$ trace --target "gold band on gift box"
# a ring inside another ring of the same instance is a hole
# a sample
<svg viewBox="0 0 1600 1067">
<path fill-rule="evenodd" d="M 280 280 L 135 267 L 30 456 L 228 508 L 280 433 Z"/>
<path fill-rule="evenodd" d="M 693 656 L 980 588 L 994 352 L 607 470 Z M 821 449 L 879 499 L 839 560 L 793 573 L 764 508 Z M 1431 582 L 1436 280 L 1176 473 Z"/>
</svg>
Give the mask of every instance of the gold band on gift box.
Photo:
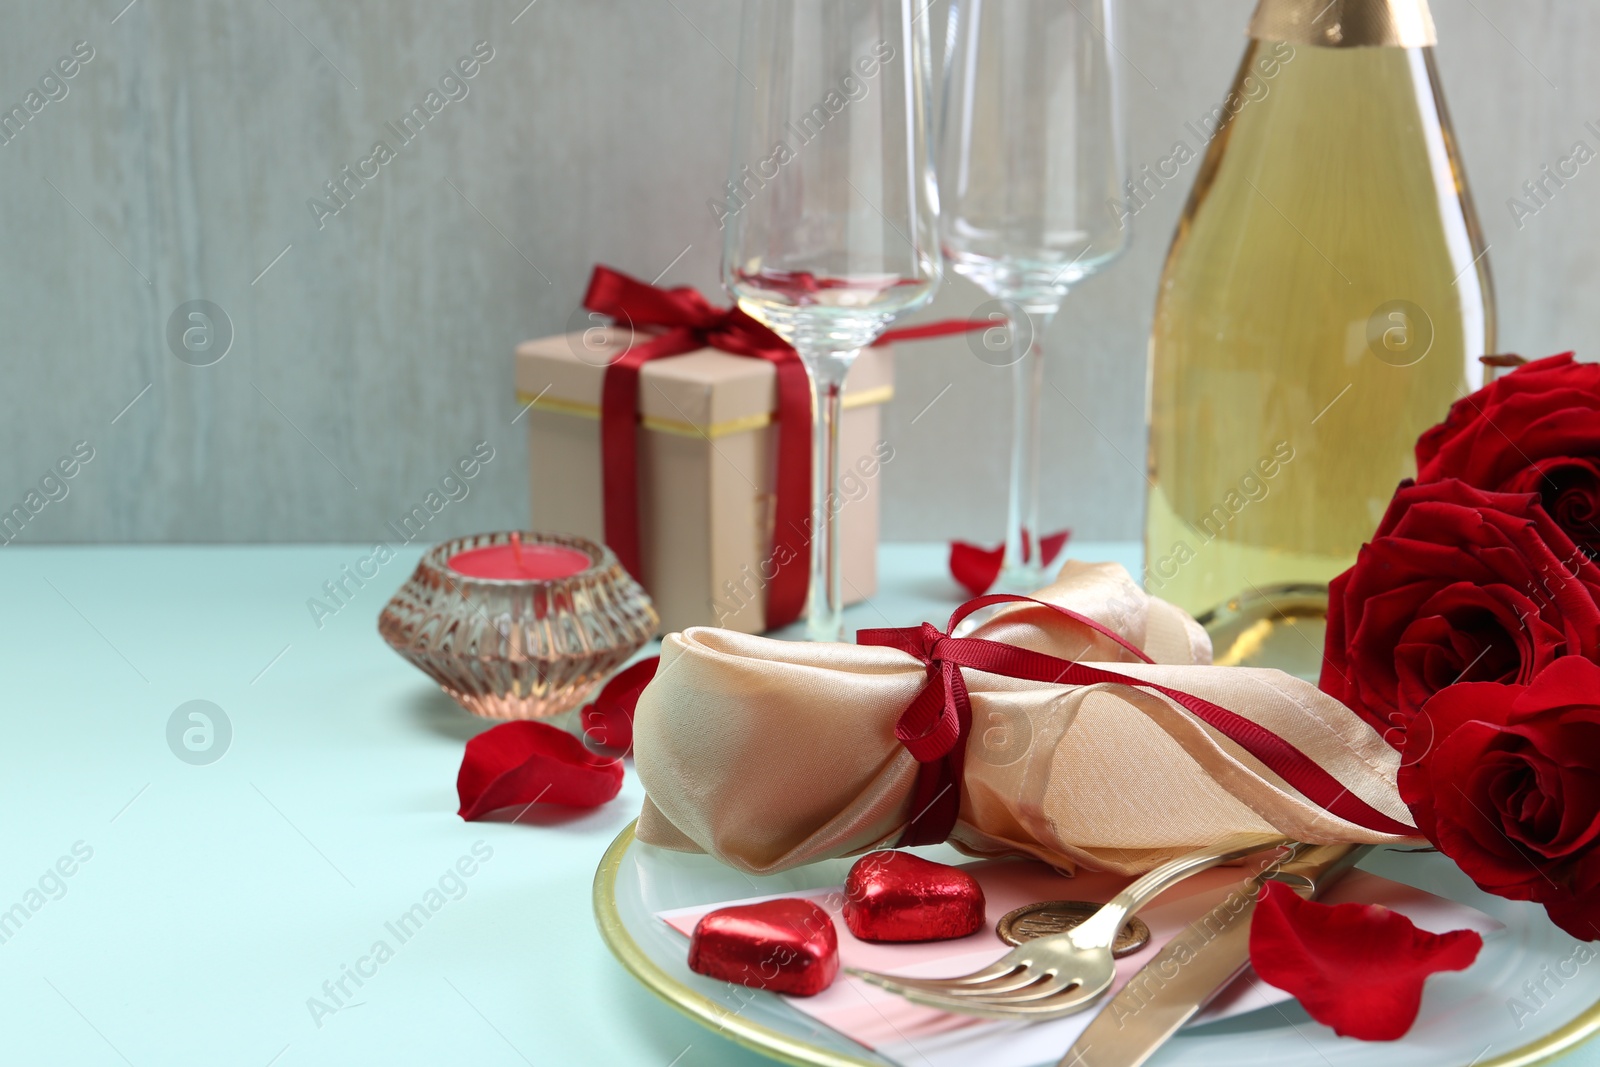
<svg viewBox="0 0 1600 1067">
<path fill-rule="evenodd" d="M 773 413 L 768 412 L 723 421 L 703 426 L 692 422 L 646 416 L 640 422 L 648 430 L 681 436 L 713 439 L 763 428 L 772 424 L 775 418 Z M 601 413 L 600 406 L 529 394 L 519 390 L 516 395 L 518 404 L 526 408 L 599 420 Z M 886 385 L 877 388 L 848 393 L 843 398 L 843 407 L 847 410 L 886 402 L 893 398 L 893 387 Z"/>
<path fill-rule="evenodd" d="M 1261 40 L 1320 47 L 1426 47 L 1436 45 L 1436 31 L 1426 0 L 1260 0 L 1249 25 L 1249 36 Z"/>
<path fill-rule="evenodd" d="M 598 929 L 609 950 L 635 979 L 673 1008 L 737 1044 L 796 1067 L 876 1067 L 883 1060 L 865 1059 L 812 1045 L 801 1038 L 752 1021 L 722 1003 L 688 986 L 660 967 L 632 937 L 617 907 L 616 881 L 627 851 L 635 844 L 635 821 L 620 831 L 600 861 L 593 884 L 592 903 Z M 1560 1028 L 1531 1043 L 1489 1060 L 1479 1060 L 1461 1067 L 1539 1067 L 1575 1049 L 1600 1031 L 1600 1004 L 1594 1004 Z"/>
</svg>

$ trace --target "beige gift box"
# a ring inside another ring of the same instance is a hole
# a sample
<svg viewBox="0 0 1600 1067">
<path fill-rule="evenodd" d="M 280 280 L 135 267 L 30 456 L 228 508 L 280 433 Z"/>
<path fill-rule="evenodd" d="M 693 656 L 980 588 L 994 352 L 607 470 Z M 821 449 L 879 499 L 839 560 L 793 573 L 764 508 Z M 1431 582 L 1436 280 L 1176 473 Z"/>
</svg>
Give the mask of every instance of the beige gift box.
<svg viewBox="0 0 1600 1067">
<path fill-rule="evenodd" d="M 707 624 L 755 634 L 765 629 L 766 587 L 761 575 L 771 553 L 776 451 L 776 369 L 770 362 L 707 349 L 650 361 L 641 367 L 638 457 L 643 575 L 638 576 L 656 604 L 664 633 Z M 516 389 L 528 428 L 533 528 L 603 540 L 600 405 L 605 367 L 626 349 L 633 335 L 626 329 L 606 327 L 525 342 L 516 348 Z M 893 392 L 892 346 L 864 349 L 849 373 L 843 403 L 839 529 L 845 602 L 857 602 L 875 594 L 882 467 L 894 456 L 881 434 L 881 406 Z"/>
</svg>

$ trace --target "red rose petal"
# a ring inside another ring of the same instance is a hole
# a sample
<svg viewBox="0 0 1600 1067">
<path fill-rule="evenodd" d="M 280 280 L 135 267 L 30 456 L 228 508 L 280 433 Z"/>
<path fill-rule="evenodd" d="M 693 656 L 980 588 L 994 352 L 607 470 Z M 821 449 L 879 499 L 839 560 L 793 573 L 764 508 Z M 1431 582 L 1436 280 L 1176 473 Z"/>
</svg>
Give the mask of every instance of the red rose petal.
<svg viewBox="0 0 1600 1067">
<path fill-rule="evenodd" d="M 1004 548 L 992 549 L 961 541 L 952 541 L 950 546 L 949 565 L 951 576 L 973 596 L 980 596 L 988 590 L 999 576 L 1003 560 Z"/>
<path fill-rule="evenodd" d="M 989 590 L 998 578 L 1004 562 L 1004 544 L 992 549 L 962 541 L 952 541 L 950 546 L 949 569 L 952 577 L 973 596 L 980 596 Z M 1039 546 L 1042 566 L 1047 567 L 1053 563 L 1070 537 L 1070 530 L 1064 530 L 1043 536 Z M 1028 531 L 1023 531 L 1024 557 L 1031 555 Z"/>
<path fill-rule="evenodd" d="M 593 702 L 582 710 L 581 719 L 584 736 L 590 743 L 611 748 L 627 749 L 631 747 L 633 736 L 633 716 L 642 691 L 654 677 L 661 657 L 655 656 L 640 661 L 624 669 L 607 682 Z"/>
<path fill-rule="evenodd" d="M 1337 1034 L 1365 1040 L 1397 1040 L 1411 1028 L 1419 1011 L 1424 982 L 1432 973 L 1465 970 L 1474 962 L 1482 946 L 1482 936 L 1468 929 L 1436 934 L 1420 930 L 1407 917 L 1381 906 L 1350 903 L 1331 906 L 1305 900 L 1282 883 L 1267 882 L 1252 919 L 1249 950 L 1253 967 L 1264 981 L 1293 995 L 1314 1019 L 1333 1028 Z"/>
<path fill-rule="evenodd" d="M 839 970 L 837 932 L 828 913 L 811 901 L 787 898 L 717 909 L 700 918 L 691 937 L 688 966 L 697 973 L 738 984 L 796 996 L 810 996 L 821 992 L 833 982 Z"/>
<path fill-rule="evenodd" d="M 549 724 L 532 721 L 516 721 L 500 724 L 468 741 L 457 780 L 461 817 L 469 822 L 501 808 L 539 803 L 581 807 L 596 807 L 618 795 L 624 778 L 620 761 L 603 758 L 589 751 L 578 738 Z"/>
<path fill-rule="evenodd" d="M 1071 530 L 1063 530 L 1042 536 L 1040 543 L 1041 564 L 1047 568 L 1052 563 L 1070 538 Z"/>
<path fill-rule="evenodd" d="M 846 901 L 841 909 L 848 929 L 860 940 L 878 942 L 920 942 L 966 937 L 985 926 L 985 898 L 980 885 L 970 874 L 958 868 L 897 851 L 873 851 L 854 863 L 845 882 Z"/>
</svg>

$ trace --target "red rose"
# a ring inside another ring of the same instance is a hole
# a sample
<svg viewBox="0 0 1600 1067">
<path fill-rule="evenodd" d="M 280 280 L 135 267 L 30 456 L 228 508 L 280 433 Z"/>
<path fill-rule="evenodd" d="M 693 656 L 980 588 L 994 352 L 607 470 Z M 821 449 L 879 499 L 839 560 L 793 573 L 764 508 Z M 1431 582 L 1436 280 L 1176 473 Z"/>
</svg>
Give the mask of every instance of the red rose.
<svg viewBox="0 0 1600 1067">
<path fill-rule="evenodd" d="M 1552 664 L 1528 685 L 1469 683 L 1449 687 L 1431 699 L 1408 733 L 1398 786 L 1421 831 L 1485 890 L 1504 897 L 1541 902 L 1557 926 L 1583 941 L 1600 939 L 1600 855 L 1593 846 L 1600 835 L 1600 666 L 1578 657 L 1565 657 Z"/>
<path fill-rule="evenodd" d="M 1419 483 L 1455 478 L 1481 489 L 1502 492 L 1538 492 L 1547 511 L 1591 558 L 1600 556 L 1600 364 L 1577 363 L 1570 352 L 1529 363 L 1453 404 L 1446 421 L 1423 434 L 1416 446 Z"/>
<path fill-rule="evenodd" d="M 1371 542 L 1362 548 L 1353 567 L 1332 581 L 1321 689 L 1355 710 L 1398 748 L 1407 725 L 1431 696 L 1458 681 L 1487 681 L 1524 684 L 1559 657 L 1573 655 L 1600 660 L 1600 567 L 1586 557 L 1543 509 L 1536 495 L 1488 493 L 1454 480 L 1425 484 L 1402 483 Z"/>
</svg>

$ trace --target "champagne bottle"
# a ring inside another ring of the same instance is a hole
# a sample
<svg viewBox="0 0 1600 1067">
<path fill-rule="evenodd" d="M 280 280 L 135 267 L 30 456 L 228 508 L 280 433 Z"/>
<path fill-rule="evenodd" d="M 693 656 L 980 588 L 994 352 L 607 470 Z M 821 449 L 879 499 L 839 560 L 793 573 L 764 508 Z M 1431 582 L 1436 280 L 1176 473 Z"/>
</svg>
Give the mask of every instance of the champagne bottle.
<svg viewBox="0 0 1600 1067">
<path fill-rule="evenodd" d="M 1150 345 L 1150 485 L 1146 526 L 1146 586 L 1193 612 L 1233 612 L 1237 623 L 1217 648 L 1219 661 L 1252 662 L 1284 618 L 1302 627 L 1299 636 L 1277 638 L 1277 649 L 1315 678 L 1328 581 L 1350 565 L 1378 522 L 1399 481 L 1413 472 L 1412 444 L 1464 392 L 1483 384 L 1479 356 L 1494 349 L 1493 297 L 1483 246 L 1433 62 L 1434 28 L 1426 0 L 1259 0 L 1240 70 L 1222 107 L 1188 131 L 1213 130 L 1164 267 Z"/>
</svg>

